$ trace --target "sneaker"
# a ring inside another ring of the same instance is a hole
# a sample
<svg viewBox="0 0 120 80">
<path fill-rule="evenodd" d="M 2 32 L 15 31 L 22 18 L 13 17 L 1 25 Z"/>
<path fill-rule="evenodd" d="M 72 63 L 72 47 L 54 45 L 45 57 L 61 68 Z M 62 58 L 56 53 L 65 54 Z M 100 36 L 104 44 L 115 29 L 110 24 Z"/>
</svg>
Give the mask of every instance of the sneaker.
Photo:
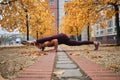
<svg viewBox="0 0 120 80">
<path fill-rule="evenodd" d="M 100 44 L 101 43 L 97 42 L 95 44 L 94 42 L 95 49 L 93 50 L 98 50 Z"/>
<path fill-rule="evenodd" d="M 24 45 L 35 45 L 35 43 L 28 41 L 22 41 L 21 43 Z"/>
</svg>

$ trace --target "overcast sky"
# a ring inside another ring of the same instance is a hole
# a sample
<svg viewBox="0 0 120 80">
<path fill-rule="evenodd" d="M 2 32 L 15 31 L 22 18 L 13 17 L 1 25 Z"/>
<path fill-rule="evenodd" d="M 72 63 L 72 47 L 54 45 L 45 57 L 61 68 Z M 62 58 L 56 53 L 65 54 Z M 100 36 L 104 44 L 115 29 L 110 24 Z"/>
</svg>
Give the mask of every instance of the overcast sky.
<svg viewBox="0 0 120 80">
<path fill-rule="evenodd" d="M 20 33 L 18 32 L 8 32 L 4 30 L 1 29 L 1 26 L 0 29 L 0 34 L 11 33 L 9 34 L 16 33 Z"/>
</svg>

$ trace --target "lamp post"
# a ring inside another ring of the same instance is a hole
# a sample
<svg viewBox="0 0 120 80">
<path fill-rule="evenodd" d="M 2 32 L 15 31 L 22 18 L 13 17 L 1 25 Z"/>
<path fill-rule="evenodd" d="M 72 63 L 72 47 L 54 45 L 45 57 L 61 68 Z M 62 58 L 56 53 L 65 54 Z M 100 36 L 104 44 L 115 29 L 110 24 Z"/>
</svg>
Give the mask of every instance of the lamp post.
<svg viewBox="0 0 120 80">
<path fill-rule="evenodd" d="M 29 40 L 29 28 L 28 19 L 28 15 L 27 11 L 28 13 L 27 9 L 25 10 L 26 14 L 26 28 L 27 36 L 27 40 Z"/>
</svg>

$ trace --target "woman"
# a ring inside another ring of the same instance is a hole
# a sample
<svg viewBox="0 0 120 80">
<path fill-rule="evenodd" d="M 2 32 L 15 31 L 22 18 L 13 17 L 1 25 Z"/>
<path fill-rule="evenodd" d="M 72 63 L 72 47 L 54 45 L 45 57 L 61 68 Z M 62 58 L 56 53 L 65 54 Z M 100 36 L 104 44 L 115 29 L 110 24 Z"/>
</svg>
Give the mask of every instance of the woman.
<svg viewBox="0 0 120 80">
<path fill-rule="evenodd" d="M 54 35 L 52 36 L 39 39 L 35 40 L 30 42 L 31 41 L 23 41 L 22 44 L 26 44 L 35 45 L 39 48 L 43 50 L 41 51 L 44 51 L 45 47 L 50 47 L 54 46 L 54 49 L 53 50 L 57 51 L 58 45 L 63 44 L 70 46 L 76 46 L 83 45 L 94 44 L 95 48 L 94 50 L 98 50 L 99 44 L 99 42 L 93 41 L 80 41 L 70 40 L 70 38 L 66 35 L 62 33 L 60 34 Z"/>
</svg>

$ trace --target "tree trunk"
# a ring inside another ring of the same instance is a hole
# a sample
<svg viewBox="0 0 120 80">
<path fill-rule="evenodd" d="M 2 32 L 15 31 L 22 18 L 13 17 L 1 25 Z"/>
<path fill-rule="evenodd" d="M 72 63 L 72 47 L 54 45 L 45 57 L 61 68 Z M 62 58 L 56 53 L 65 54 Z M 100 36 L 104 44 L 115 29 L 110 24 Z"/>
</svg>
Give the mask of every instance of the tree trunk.
<svg viewBox="0 0 120 80">
<path fill-rule="evenodd" d="M 27 40 L 29 40 L 29 30 L 28 19 L 28 14 L 26 12 L 26 22 L 27 34 Z"/>
<path fill-rule="evenodd" d="M 78 36 L 75 36 L 76 40 L 77 42 L 78 40 Z"/>
<path fill-rule="evenodd" d="M 90 32 L 89 34 L 90 30 L 89 32 L 89 26 L 88 24 L 87 30 L 88 42 L 90 39 Z"/>
<path fill-rule="evenodd" d="M 120 32 L 119 19 L 119 9 L 118 5 L 114 5 L 116 14 L 115 15 L 115 23 L 117 31 L 116 40 L 117 47 L 118 46 L 120 46 Z"/>
<path fill-rule="evenodd" d="M 36 31 L 36 39 L 38 39 L 38 31 Z"/>
</svg>

